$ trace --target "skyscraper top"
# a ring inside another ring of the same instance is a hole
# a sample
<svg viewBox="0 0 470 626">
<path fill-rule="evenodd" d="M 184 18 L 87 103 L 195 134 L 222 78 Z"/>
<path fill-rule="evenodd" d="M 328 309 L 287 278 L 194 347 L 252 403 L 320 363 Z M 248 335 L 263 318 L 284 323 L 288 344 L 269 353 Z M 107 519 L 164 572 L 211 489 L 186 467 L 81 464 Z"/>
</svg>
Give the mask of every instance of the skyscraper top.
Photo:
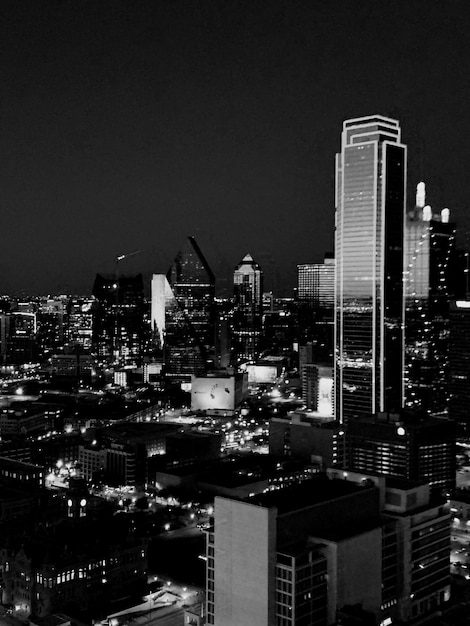
<svg viewBox="0 0 470 626">
<path fill-rule="evenodd" d="M 249 266 L 253 270 L 261 270 L 261 268 L 258 263 L 254 260 L 253 256 L 249 253 L 247 253 L 242 259 L 237 266 L 235 270 L 235 271 L 239 270 L 243 267 Z"/>
<path fill-rule="evenodd" d="M 381 115 L 373 115 L 347 120 L 343 122 L 343 132 L 342 136 L 343 144 L 346 145 L 361 143 L 366 141 L 383 140 L 393 141 L 395 144 L 401 141 L 401 130 L 398 121 Z"/>
</svg>

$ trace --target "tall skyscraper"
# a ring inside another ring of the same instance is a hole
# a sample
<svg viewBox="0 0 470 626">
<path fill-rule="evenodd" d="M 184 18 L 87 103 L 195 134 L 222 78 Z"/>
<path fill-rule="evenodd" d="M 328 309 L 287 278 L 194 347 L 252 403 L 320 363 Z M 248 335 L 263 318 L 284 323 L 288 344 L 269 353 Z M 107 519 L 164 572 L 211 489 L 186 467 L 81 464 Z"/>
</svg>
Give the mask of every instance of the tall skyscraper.
<svg viewBox="0 0 470 626">
<path fill-rule="evenodd" d="M 162 349 L 167 377 L 178 382 L 189 382 L 192 375 L 201 374 L 214 359 L 214 312 L 215 278 L 194 237 L 188 237 L 183 247 L 178 253 L 166 276 L 155 274 L 152 279 L 152 300 L 151 309 L 152 329 L 155 342 Z"/>
<path fill-rule="evenodd" d="M 258 349 L 262 328 L 262 315 L 263 273 L 260 266 L 253 258 L 251 254 L 246 254 L 234 270 L 234 303 L 233 326 L 233 345 L 236 361 L 253 360 L 258 356 Z"/>
<path fill-rule="evenodd" d="M 417 187 L 415 208 L 407 212 L 405 231 L 405 300 L 406 304 L 405 321 L 405 394 L 407 407 L 424 408 L 430 412 L 444 412 L 448 407 L 448 385 L 449 307 L 450 299 L 453 295 L 453 274 L 455 266 L 455 224 L 449 222 L 449 209 L 444 209 L 436 215 L 426 203 L 425 185 L 422 181 Z"/>
<path fill-rule="evenodd" d="M 401 143 L 401 131 L 398 121 L 381 116 L 371 116 L 344 121 L 341 152 L 336 158 L 336 239 L 335 368 L 336 418 L 343 423 L 351 417 L 369 415 L 379 411 L 401 407 L 403 403 L 403 323 L 404 317 L 403 278 L 403 235 L 405 212 L 406 161 L 406 146 Z"/>
</svg>

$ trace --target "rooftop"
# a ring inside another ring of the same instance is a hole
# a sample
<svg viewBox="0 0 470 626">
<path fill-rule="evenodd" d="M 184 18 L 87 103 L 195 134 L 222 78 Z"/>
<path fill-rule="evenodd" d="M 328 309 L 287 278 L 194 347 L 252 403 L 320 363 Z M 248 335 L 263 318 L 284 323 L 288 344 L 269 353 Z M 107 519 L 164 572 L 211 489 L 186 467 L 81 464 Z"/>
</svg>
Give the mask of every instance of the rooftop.
<svg viewBox="0 0 470 626">
<path fill-rule="evenodd" d="M 279 490 L 256 495 L 249 499 L 249 502 L 268 508 L 276 507 L 280 513 L 287 513 L 305 508 L 336 499 L 346 497 L 365 489 L 376 489 L 376 487 L 369 487 L 359 486 L 346 480 L 330 479 L 323 474 L 319 474 L 308 480 L 298 485 Z"/>
</svg>

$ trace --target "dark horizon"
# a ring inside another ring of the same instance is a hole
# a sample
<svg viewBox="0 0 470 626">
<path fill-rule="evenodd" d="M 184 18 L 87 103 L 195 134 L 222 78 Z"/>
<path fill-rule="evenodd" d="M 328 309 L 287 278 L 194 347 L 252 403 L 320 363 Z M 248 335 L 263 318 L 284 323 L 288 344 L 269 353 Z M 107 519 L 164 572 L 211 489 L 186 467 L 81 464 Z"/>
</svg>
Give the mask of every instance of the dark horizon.
<svg viewBox="0 0 470 626">
<path fill-rule="evenodd" d="M 122 271 L 165 272 L 188 235 L 194 235 L 218 279 L 229 278 L 237 262 L 249 251 L 261 265 L 277 267 L 280 293 L 285 295 L 295 286 L 296 264 L 321 261 L 325 253 L 333 250 L 334 210 L 334 160 L 344 119 L 376 113 L 398 118 L 408 150 L 408 196 L 412 199 L 414 186 L 422 178 L 427 184 L 429 202 L 437 209 L 449 207 L 462 237 L 469 228 L 465 148 L 470 122 L 467 106 L 470 15 L 460 2 L 427 2 L 361 3 L 345 1 L 274 2 L 140 2 L 119 0 L 98 2 L 1 3 L 2 155 L 1 205 L 3 238 L 0 293 L 90 293 L 96 272 L 113 272 L 115 256 L 139 249 L 141 254 L 122 266 Z"/>
</svg>

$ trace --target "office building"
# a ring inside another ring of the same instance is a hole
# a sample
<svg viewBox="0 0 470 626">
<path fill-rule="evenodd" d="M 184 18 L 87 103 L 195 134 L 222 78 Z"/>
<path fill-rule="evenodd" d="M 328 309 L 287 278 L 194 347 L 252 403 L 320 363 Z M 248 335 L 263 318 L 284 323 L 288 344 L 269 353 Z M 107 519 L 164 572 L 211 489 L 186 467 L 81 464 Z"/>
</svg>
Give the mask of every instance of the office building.
<svg viewBox="0 0 470 626">
<path fill-rule="evenodd" d="M 37 318 L 36 313 L 29 310 L 16 310 L 0 315 L 0 351 L 2 363 L 7 364 L 20 365 L 35 362 L 38 356 L 37 341 Z"/>
<path fill-rule="evenodd" d="M 214 360 L 215 339 L 214 316 L 215 277 L 199 247 L 194 237 L 188 237 L 183 247 L 176 257 L 166 275 L 154 274 L 152 280 L 152 295 L 151 314 L 152 334 L 155 343 L 161 351 L 165 367 L 164 371 L 167 378 L 176 382 L 190 382 L 191 376 L 203 373 Z"/>
<path fill-rule="evenodd" d="M 14 605 L 26 614 L 43 618 L 55 612 L 71 607 L 74 612 L 84 612 L 89 610 L 96 614 L 111 610 L 112 604 L 125 595 L 145 593 L 147 581 L 147 541 L 136 537 L 117 516 L 108 515 L 98 521 L 92 520 L 87 516 L 70 517 L 51 526 L 47 524 L 26 534 L 21 534 L 0 540 L 0 570 L 2 574 L 1 603 Z"/>
<path fill-rule="evenodd" d="M 380 116 L 371 116 L 344 121 L 341 152 L 336 157 L 336 228 L 335 245 L 336 267 L 335 340 L 335 371 L 336 415 L 340 422 L 346 422 L 349 418 L 368 415 L 381 411 L 401 408 L 403 404 L 403 325 L 404 311 L 403 288 L 403 235 L 405 212 L 406 148 L 401 142 L 401 131 L 398 121 Z"/>
<path fill-rule="evenodd" d="M 449 368 L 450 373 L 449 390 L 449 416 L 457 425 L 459 434 L 467 436 L 470 432 L 470 300 L 451 301 L 450 310 Z"/>
<path fill-rule="evenodd" d="M 37 340 L 40 357 L 47 356 L 63 346 L 64 342 L 64 328 L 66 308 L 66 302 L 64 298 L 59 298 L 55 299 L 49 298 L 42 298 L 38 304 L 37 317 Z"/>
<path fill-rule="evenodd" d="M 93 310 L 96 301 L 91 298 L 73 297 L 68 301 L 66 309 L 65 340 L 68 345 L 73 346 L 79 345 L 84 350 L 91 350 L 92 346 L 93 318 Z"/>
<path fill-rule="evenodd" d="M 322 417 L 313 412 L 300 410 L 288 414 L 284 417 L 274 417 L 269 420 L 269 450 L 270 454 L 279 456 L 283 455 L 307 463 L 313 463 L 323 468 L 338 466 L 342 467 L 345 462 L 345 434 L 344 427 L 336 421 L 329 418 Z"/>
<path fill-rule="evenodd" d="M 261 336 L 263 307 L 262 297 L 263 291 L 263 273 L 260 267 L 250 254 L 246 254 L 235 269 L 233 278 L 234 284 L 233 338 L 232 346 L 235 363 L 257 359 Z"/>
<path fill-rule="evenodd" d="M 436 215 L 426 203 L 425 186 L 422 181 L 417 187 L 416 204 L 413 210 L 407 213 L 405 232 L 405 372 L 405 387 L 406 405 L 410 407 L 423 408 L 433 413 L 442 412 L 448 410 L 448 396 L 449 374 L 448 370 L 449 334 L 449 303 L 452 296 L 455 267 L 455 224 L 449 222 L 449 209 L 444 209 Z"/>
<path fill-rule="evenodd" d="M 97 273 L 93 288 L 93 295 L 97 301 L 93 311 L 93 348 L 100 360 L 107 363 L 122 364 L 138 364 L 141 360 L 145 338 L 143 279 L 141 274 L 134 276 L 123 276 L 107 277 Z"/>
<path fill-rule="evenodd" d="M 302 398 L 306 405 L 307 409 L 315 411 L 324 416 L 332 416 L 334 412 L 333 403 L 333 372 L 331 367 L 323 366 L 311 363 L 307 363 L 300 366 L 301 381 L 302 387 Z"/>
<path fill-rule="evenodd" d="M 298 274 L 297 299 L 298 309 L 299 342 L 303 344 L 307 342 L 312 344 L 313 348 L 312 363 L 333 363 L 334 315 L 335 285 L 335 259 L 330 256 L 326 256 L 323 263 L 301 264 L 297 266 Z"/>
<path fill-rule="evenodd" d="M 425 412 L 412 414 L 403 411 L 399 413 L 379 413 L 374 416 L 350 419 L 346 431 L 347 443 L 346 466 L 356 471 L 389 475 L 414 480 L 424 480 L 428 482 L 432 491 L 439 494 L 449 493 L 455 488 L 456 454 L 455 442 L 456 438 L 455 424 L 450 420 L 428 417 Z"/>
<path fill-rule="evenodd" d="M 347 612 L 347 607 L 359 604 L 361 611 L 374 615 L 374 624 L 389 624 L 397 618 L 403 624 L 432 612 L 450 597 L 449 557 L 450 537 L 449 515 L 442 503 L 431 502 L 427 484 L 381 477 L 363 476 L 330 470 L 298 485 L 242 499 L 215 497 L 214 523 L 207 536 L 207 623 L 216 626 L 238 626 L 242 624 L 289 626 L 326 626 L 336 623 L 337 612 Z"/>
<path fill-rule="evenodd" d="M 402 624 L 413 623 L 419 619 L 436 613 L 440 606 L 450 599 L 450 584 L 449 559 L 451 530 L 449 509 L 444 499 L 435 497 L 426 481 L 408 480 L 354 472 L 341 472 L 331 469 L 326 472 L 332 477 L 339 477 L 358 485 L 374 485 L 380 489 L 381 510 L 384 523 L 382 527 L 382 587 L 381 624 Z"/>
</svg>

